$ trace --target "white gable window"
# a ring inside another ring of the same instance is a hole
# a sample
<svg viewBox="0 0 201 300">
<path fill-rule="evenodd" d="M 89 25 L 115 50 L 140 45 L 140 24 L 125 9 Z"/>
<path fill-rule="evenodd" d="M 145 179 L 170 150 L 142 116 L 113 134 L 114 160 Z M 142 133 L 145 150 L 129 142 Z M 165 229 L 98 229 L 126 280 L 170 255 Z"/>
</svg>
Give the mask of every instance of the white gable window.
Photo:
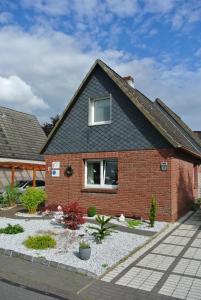
<svg viewBox="0 0 201 300">
<path fill-rule="evenodd" d="M 89 125 L 96 125 L 107 124 L 111 123 L 111 101 L 110 97 L 108 97 L 104 98 L 90 99 L 89 104 Z"/>
<path fill-rule="evenodd" d="M 118 165 L 117 160 L 108 159 L 106 160 L 86 160 L 85 163 L 85 185 L 86 187 L 97 188 L 116 188 L 118 184 Z"/>
</svg>

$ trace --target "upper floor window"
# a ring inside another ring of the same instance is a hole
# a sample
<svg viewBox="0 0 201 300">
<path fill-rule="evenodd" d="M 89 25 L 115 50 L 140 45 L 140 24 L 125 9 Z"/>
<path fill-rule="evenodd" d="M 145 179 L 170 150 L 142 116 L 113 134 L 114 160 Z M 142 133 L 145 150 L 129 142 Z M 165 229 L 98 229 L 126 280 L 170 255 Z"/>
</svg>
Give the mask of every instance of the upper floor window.
<svg viewBox="0 0 201 300">
<path fill-rule="evenodd" d="M 111 101 L 110 97 L 105 97 L 107 98 L 90 99 L 89 104 L 89 125 L 94 125 L 109 124 L 111 121 Z"/>
</svg>

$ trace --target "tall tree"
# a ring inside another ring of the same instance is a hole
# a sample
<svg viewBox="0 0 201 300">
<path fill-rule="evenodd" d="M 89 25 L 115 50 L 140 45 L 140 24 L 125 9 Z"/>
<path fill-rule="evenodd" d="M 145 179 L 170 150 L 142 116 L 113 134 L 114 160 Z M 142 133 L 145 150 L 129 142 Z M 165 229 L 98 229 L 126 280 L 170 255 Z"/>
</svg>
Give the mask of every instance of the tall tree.
<svg viewBox="0 0 201 300">
<path fill-rule="evenodd" d="M 46 122 L 42 124 L 42 128 L 47 136 L 49 135 L 52 130 L 55 126 L 59 119 L 59 114 L 58 114 L 54 117 L 50 117 L 51 122 L 50 120 L 50 122 Z"/>
</svg>

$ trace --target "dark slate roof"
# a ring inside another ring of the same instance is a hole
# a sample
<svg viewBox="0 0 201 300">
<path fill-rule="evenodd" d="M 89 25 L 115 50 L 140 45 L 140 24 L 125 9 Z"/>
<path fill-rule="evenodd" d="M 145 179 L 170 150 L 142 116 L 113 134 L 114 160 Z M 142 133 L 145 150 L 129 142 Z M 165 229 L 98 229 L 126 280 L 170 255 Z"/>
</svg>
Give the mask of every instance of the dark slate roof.
<svg viewBox="0 0 201 300">
<path fill-rule="evenodd" d="M 39 154 L 42 146 L 46 142 L 46 137 L 36 117 L 32 115 L 7 108 L 3 107 L 0 107 L 0 157 L 16 159 L 35 160 L 43 160 L 43 156 Z"/>
<path fill-rule="evenodd" d="M 174 148 L 180 149 L 200 158 L 201 158 L 201 142 L 196 136 L 190 128 L 169 108 L 159 99 L 157 99 L 153 102 L 150 100 L 138 90 L 132 87 L 119 75 L 102 61 L 101 60 L 97 60 L 92 67 L 84 79 L 73 97 L 67 106 L 63 114 L 54 129 L 49 136 L 47 141 L 42 149 L 41 153 L 43 153 L 53 137 L 57 130 L 61 125 L 71 109 L 74 103 L 77 99 L 83 88 L 89 79 L 92 73 L 96 67 L 102 68 L 105 72 L 117 85 L 125 94 L 138 109 L 162 135 Z"/>
</svg>

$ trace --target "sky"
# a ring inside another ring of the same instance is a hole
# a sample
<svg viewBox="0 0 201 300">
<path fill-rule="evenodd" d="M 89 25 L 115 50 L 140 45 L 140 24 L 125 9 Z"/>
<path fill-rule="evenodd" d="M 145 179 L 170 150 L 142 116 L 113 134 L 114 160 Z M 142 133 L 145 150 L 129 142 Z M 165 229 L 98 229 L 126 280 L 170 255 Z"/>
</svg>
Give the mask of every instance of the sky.
<svg viewBox="0 0 201 300">
<path fill-rule="evenodd" d="M 91 66 L 97 58 L 101 59 L 122 76 L 133 75 L 135 82 L 135 87 L 152 100 L 159 97 L 171 108 L 194 130 L 201 130 L 201 1 L 197 0 L 33 0 L 0 0 L 0 105 L 34 114 L 39 118 L 40 122 L 48 121 L 49 117 L 62 112 Z"/>
</svg>

